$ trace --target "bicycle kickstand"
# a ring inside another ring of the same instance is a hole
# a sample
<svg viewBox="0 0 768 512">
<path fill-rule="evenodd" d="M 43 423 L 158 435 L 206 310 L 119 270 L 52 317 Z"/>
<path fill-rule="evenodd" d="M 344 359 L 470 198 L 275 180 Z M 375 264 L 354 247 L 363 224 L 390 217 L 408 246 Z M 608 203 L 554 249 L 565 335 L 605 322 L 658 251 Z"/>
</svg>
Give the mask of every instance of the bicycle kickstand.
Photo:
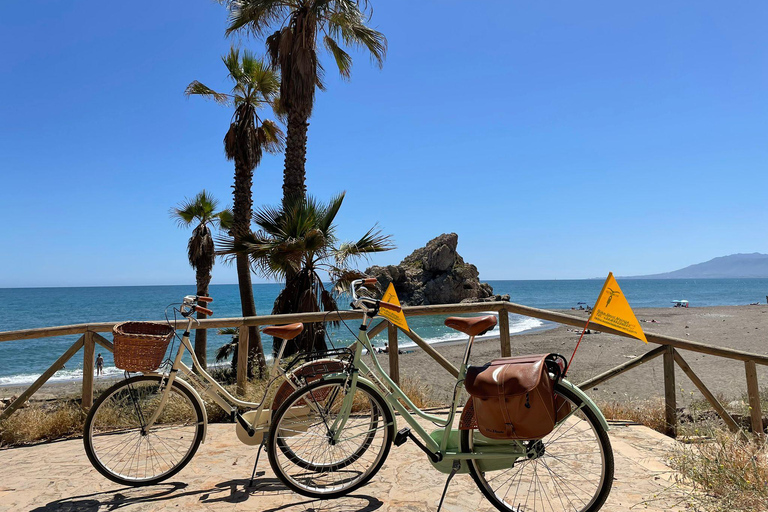
<svg viewBox="0 0 768 512">
<path fill-rule="evenodd" d="M 257 456 L 255 461 L 253 470 L 251 478 L 249 482 L 248 487 L 252 487 L 254 479 L 256 475 L 256 471 L 260 455 L 261 452 L 264 446 L 264 445 L 263 441 L 259 446 L 257 453 Z M 264 474 L 264 472 L 262 472 L 258 475 L 260 476 Z"/>
<path fill-rule="evenodd" d="M 450 474 L 448 475 L 444 489 L 438 506 L 437 512 L 440 512 L 446 494 L 450 483 L 455 474 L 460 470 L 461 466 L 461 461 L 457 459 L 458 460 L 454 460 Z"/>
</svg>

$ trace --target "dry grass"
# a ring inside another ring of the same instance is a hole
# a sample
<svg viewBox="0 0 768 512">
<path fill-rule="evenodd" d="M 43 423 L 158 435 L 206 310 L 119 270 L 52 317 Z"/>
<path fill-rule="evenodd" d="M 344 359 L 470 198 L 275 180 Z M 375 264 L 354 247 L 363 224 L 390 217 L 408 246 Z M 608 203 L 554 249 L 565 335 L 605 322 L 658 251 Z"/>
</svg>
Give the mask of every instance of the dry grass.
<svg viewBox="0 0 768 512">
<path fill-rule="evenodd" d="M 675 450 L 671 458 L 672 466 L 686 477 L 699 492 L 692 495 L 694 507 L 701 510 L 718 511 L 768 511 L 768 450 L 764 442 L 753 440 L 746 440 L 739 435 L 720 430 L 715 432 L 713 442 L 693 445 L 683 445 Z"/>
<path fill-rule="evenodd" d="M 85 414 L 76 403 L 59 401 L 54 403 L 36 404 L 21 409 L 0 423 L 0 447 L 14 446 L 57 439 L 81 434 L 83 429 Z"/>
<path fill-rule="evenodd" d="M 599 407 L 607 419 L 612 420 L 623 420 L 637 422 L 659 432 L 664 432 L 665 419 L 664 408 L 664 401 L 660 399 L 654 400 L 627 402 L 614 402 L 600 403 Z"/>
<path fill-rule="evenodd" d="M 435 399 L 432 386 L 418 378 L 410 377 L 402 377 L 399 386 L 403 392 L 412 402 L 415 406 L 421 409 L 436 406 L 443 405 L 440 401 Z"/>
</svg>

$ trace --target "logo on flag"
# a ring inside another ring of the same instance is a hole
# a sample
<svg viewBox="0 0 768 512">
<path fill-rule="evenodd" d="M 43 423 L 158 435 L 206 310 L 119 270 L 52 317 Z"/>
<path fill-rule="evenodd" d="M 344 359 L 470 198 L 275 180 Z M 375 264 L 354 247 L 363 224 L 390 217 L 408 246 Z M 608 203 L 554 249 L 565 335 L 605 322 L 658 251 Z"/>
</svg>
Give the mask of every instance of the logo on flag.
<svg viewBox="0 0 768 512">
<path fill-rule="evenodd" d="M 617 330 L 637 339 L 647 342 L 645 335 L 642 330 L 639 323 L 611 272 L 610 272 L 606 281 L 590 316 L 589 322 L 605 326 Z"/>
</svg>

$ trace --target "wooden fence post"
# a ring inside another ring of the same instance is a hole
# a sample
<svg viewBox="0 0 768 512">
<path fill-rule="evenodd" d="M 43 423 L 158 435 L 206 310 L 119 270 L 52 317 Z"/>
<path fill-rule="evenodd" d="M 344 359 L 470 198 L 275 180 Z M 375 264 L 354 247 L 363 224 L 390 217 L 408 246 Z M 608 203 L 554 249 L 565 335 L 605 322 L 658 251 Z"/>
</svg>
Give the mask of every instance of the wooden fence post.
<svg viewBox="0 0 768 512">
<path fill-rule="evenodd" d="M 676 396 L 675 379 L 675 373 L 674 350 L 673 346 L 667 346 L 666 350 L 663 355 L 664 382 L 665 394 L 665 434 L 671 437 L 676 437 L 677 431 Z"/>
<path fill-rule="evenodd" d="M 389 322 L 388 327 L 388 337 L 389 369 L 390 377 L 399 387 L 400 381 L 399 356 L 398 337 L 397 327 Z"/>
<path fill-rule="evenodd" d="M 247 379 L 248 358 L 249 352 L 249 326 L 239 326 L 238 345 L 237 378 L 237 393 L 241 396 L 245 394 Z"/>
<path fill-rule="evenodd" d="M 83 377 L 82 388 L 82 394 L 81 407 L 86 411 L 90 409 L 93 403 L 93 390 L 94 374 L 95 352 L 95 346 L 94 333 L 87 331 L 84 335 Z"/>
<path fill-rule="evenodd" d="M 511 345 L 509 329 L 509 312 L 504 308 L 500 308 L 499 313 L 500 344 L 501 356 L 504 357 L 511 357 Z"/>
<path fill-rule="evenodd" d="M 759 435 L 763 434 L 763 427 L 762 416 L 759 392 L 757 376 L 756 365 L 754 361 L 746 361 L 745 364 L 747 384 L 752 430 L 755 435 Z"/>
</svg>

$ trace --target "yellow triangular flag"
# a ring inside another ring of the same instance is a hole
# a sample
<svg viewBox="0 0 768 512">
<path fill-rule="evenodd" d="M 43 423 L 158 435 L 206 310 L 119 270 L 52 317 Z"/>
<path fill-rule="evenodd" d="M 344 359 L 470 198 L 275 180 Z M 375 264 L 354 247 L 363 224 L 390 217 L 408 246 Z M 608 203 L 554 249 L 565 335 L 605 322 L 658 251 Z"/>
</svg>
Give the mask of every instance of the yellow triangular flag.
<svg viewBox="0 0 768 512">
<path fill-rule="evenodd" d="M 379 316 L 383 317 L 398 327 L 406 331 L 411 332 L 408 326 L 404 315 L 402 311 L 398 312 L 383 308 L 380 308 L 379 312 Z M 396 293 L 395 289 L 392 283 L 390 283 L 381 300 L 399 306 L 401 305 Z"/>
<path fill-rule="evenodd" d="M 588 321 L 615 329 L 647 343 L 646 338 L 631 308 L 618 285 L 612 273 L 609 274 Z"/>
</svg>

